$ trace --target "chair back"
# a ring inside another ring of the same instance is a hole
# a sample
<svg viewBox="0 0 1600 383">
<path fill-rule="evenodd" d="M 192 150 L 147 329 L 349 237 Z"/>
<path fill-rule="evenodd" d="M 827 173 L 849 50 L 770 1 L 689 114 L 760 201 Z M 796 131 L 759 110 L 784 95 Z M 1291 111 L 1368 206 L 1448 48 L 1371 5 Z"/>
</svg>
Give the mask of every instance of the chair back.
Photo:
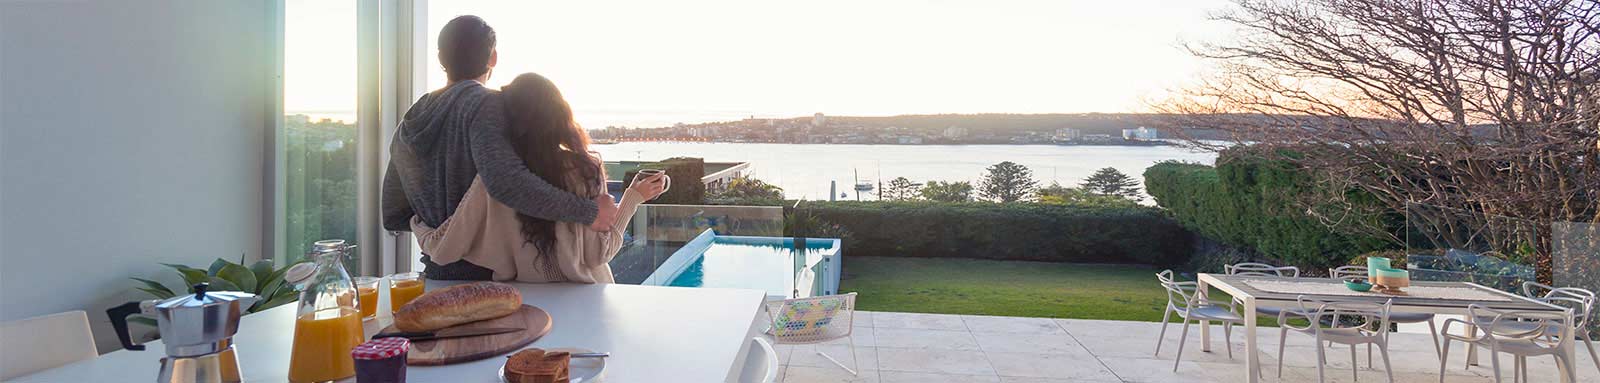
<svg viewBox="0 0 1600 383">
<path fill-rule="evenodd" d="M 1468 305 L 1468 319 L 1483 332 L 1485 338 L 1500 342 L 1515 341 L 1531 341 L 1537 343 L 1548 343 L 1542 341 L 1547 334 L 1560 331 L 1570 324 L 1565 313 L 1533 311 L 1498 310 L 1479 304 Z M 1568 341 L 1562 338 L 1562 342 Z"/>
<path fill-rule="evenodd" d="M 771 383 L 776 381 L 777 375 L 779 369 L 778 356 L 770 342 L 761 337 L 755 337 L 750 340 L 749 350 L 739 377 L 739 383 Z"/>
<path fill-rule="evenodd" d="M 1364 266 L 1355 266 L 1343 266 L 1329 269 L 1329 278 L 1337 280 L 1346 280 L 1358 277 L 1364 279 L 1368 277 L 1368 267 Z"/>
<path fill-rule="evenodd" d="M 1390 326 L 1390 319 L 1392 298 L 1381 304 L 1372 302 L 1356 301 L 1324 301 L 1317 308 L 1310 319 L 1319 334 L 1328 329 L 1355 329 L 1362 338 L 1380 338 L 1385 336 Z M 1328 327 L 1324 327 L 1316 324 L 1323 323 L 1322 318 L 1330 319 Z"/>
<path fill-rule="evenodd" d="M 0 381 L 6 380 L 79 361 L 93 359 L 99 355 L 93 340 L 86 311 L 71 311 L 60 313 L 0 323 L 0 339 L 10 348 L 10 352 L 0 352 Z"/>
<path fill-rule="evenodd" d="M 1555 287 L 1530 281 L 1524 283 L 1522 287 L 1524 296 L 1551 304 L 1573 309 L 1576 321 L 1576 328 L 1580 331 L 1586 331 L 1596 305 L 1600 303 L 1600 299 L 1595 292 L 1585 289 L 1573 287 Z M 1538 294 L 1541 290 L 1544 294 Z"/>
<path fill-rule="evenodd" d="M 1287 277 L 1294 278 L 1299 276 L 1300 270 L 1294 266 L 1286 266 L 1280 267 L 1262 263 L 1247 262 L 1229 265 L 1225 265 L 1224 270 L 1227 275 L 1260 276 L 1266 276 Z"/>
<path fill-rule="evenodd" d="M 822 296 L 775 301 L 768 303 L 767 310 L 770 316 L 772 327 L 770 331 L 776 343 L 783 344 L 798 344 L 817 343 L 850 336 L 852 332 L 854 304 L 857 293 Z"/>
<path fill-rule="evenodd" d="M 1185 314 L 1196 299 L 1195 290 L 1198 285 L 1194 282 L 1182 282 L 1174 280 L 1174 273 L 1170 270 L 1166 270 L 1157 273 L 1158 281 L 1167 293 L 1168 299 L 1168 307 Z"/>
</svg>

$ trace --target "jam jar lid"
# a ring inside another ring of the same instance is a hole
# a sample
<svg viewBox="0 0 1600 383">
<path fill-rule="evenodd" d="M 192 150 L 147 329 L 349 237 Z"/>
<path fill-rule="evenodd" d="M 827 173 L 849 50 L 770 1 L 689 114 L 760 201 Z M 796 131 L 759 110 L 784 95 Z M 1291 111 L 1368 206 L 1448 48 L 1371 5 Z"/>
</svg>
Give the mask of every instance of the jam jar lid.
<svg viewBox="0 0 1600 383">
<path fill-rule="evenodd" d="M 352 349 L 351 354 L 354 359 L 363 360 L 377 360 L 386 359 L 406 353 L 409 348 L 410 342 L 408 339 L 400 337 L 387 337 L 372 340 L 362 344 Z"/>
</svg>

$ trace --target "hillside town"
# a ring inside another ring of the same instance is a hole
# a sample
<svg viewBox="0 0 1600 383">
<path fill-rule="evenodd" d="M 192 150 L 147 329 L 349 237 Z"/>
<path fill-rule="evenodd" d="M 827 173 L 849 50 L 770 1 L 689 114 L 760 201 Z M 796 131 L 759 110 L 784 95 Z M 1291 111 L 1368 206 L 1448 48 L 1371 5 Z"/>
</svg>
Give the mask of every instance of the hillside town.
<svg viewBox="0 0 1600 383">
<path fill-rule="evenodd" d="M 832 117 L 817 113 L 808 118 L 750 118 L 734 121 L 689 124 L 679 123 L 669 127 L 649 128 L 609 127 L 590 131 L 592 137 L 600 142 L 641 141 L 688 141 L 756 143 L 831 144 L 887 144 L 910 145 L 937 144 L 1048 144 L 1071 145 L 1167 145 L 1163 138 L 1173 138 L 1156 128 L 1134 125 L 1130 122 L 1111 126 L 1075 127 L 1071 122 L 1034 124 L 1001 128 L 986 123 L 937 125 L 899 126 L 867 119 L 894 119 L 899 117 L 873 118 L 849 117 Z"/>
</svg>

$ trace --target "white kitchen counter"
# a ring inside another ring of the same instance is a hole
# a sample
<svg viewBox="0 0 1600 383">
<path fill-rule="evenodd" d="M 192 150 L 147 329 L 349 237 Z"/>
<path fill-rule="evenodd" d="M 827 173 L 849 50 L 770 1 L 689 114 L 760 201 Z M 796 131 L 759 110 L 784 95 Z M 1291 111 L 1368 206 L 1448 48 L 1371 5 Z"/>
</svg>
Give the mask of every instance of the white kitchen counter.
<svg viewBox="0 0 1600 383">
<path fill-rule="evenodd" d="M 553 317 L 553 331 L 528 347 L 578 347 L 611 353 L 602 381 L 611 382 L 711 382 L 736 380 L 765 293 L 757 290 L 686 288 L 622 285 L 517 284 L 526 303 L 546 310 Z M 289 304 L 242 318 L 235 342 L 245 382 L 285 382 L 292 344 L 295 304 Z M 92 359 L 22 377 L 15 382 L 77 382 L 154 381 L 165 347 L 158 341 L 148 343 L 145 351 L 117 351 Z M 499 382 L 497 373 L 505 358 L 494 357 L 473 362 L 444 366 L 408 367 L 408 382 Z M 387 289 L 380 289 L 380 318 L 366 323 L 369 336 L 388 322 Z M 449 284 L 429 280 L 429 290 Z M 11 348 L 40 347 L 46 345 L 6 345 Z"/>
</svg>

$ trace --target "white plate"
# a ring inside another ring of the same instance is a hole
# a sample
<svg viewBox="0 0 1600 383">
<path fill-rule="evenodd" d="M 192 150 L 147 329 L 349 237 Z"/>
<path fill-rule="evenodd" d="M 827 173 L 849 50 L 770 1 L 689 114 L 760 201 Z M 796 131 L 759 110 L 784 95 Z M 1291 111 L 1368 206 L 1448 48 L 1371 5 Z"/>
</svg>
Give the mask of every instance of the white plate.
<svg viewBox="0 0 1600 383">
<path fill-rule="evenodd" d="M 606 358 L 572 358 L 569 364 L 569 378 L 570 383 L 587 383 L 600 381 L 604 369 L 606 365 Z M 559 347 L 557 348 L 547 348 L 546 351 L 564 351 L 570 353 L 589 353 L 594 351 L 588 349 L 576 348 Z M 506 381 L 504 367 L 503 364 L 497 373 L 502 382 Z"/>
</svg>

